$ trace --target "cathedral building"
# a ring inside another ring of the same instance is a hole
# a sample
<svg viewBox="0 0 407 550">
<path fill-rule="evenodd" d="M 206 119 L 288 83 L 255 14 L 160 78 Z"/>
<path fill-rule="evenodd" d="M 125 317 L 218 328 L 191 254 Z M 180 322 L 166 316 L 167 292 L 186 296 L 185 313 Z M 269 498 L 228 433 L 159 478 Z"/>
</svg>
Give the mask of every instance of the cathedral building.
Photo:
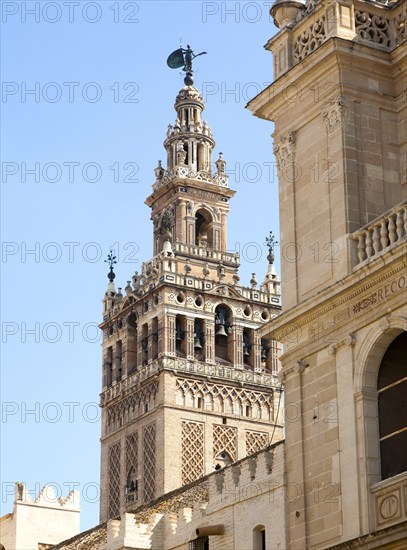
<svg viewBox="0 0 407 550">
<path fill-rule="evenodd" d="M 288 483 L 299 485 L 299 500 L 286 502 L 287 548 L 301 550 L 308 548 L 407 548 L 407 342 L 406 203 L 407 115 L 406 2 L 345 0 L 306 2 L 277 0 L 271 11 L 279 31 L 265 46 L 273 54 L 275 81 L 248 105 L 254 115 L 275 122 L 274 151 L 279 171 L 280 241 L 282 249 L 283 313 L 261 331 L 262 337 L 272 337 L 282 342 L 281 376 L 284 381 L 286 413 L 286 471 Z"/>
<path fill-rule="evenodd" d="M 110 283 L 104 299 L 102 408 L 101 525 L 53 547 L 59 550 L 320 550 L 405 550 L 407 546 L 407 306 L 407 205 L 406 2 L 383 0 L 276 0 L 270 10 L 279 31 L 265 46 L 273 54 L 274 82 L 247 105 L 253 115 L 275 123 L 274 152 L 278 168 L 281 229 L 282 309 L 279 300 L 279 281 L 273 267 L 273 237 L 270 241 L 269 270 L 261 286 L 253 275 L 250 288 L 239 286 L 239 256 L 227 252 L 227 215 L 233 192 L 228 187 L 225 163 L 221 154 L 212 170 L 213 136 L 202 118 L 203 103 L 197 89 L 189 81 L 176 97 L 176 124 L 169 127 L 164 145 L 167 152 L 166 168 L 158 165 L 152 194 L 147 198 L 154 226 L 154 256 L 126 286 L 124 293 L 114 287 L 114 259 L 111 255 Z M 284 389 L 285 442 L 282 438 L 282 385 Z"/>
</svg>

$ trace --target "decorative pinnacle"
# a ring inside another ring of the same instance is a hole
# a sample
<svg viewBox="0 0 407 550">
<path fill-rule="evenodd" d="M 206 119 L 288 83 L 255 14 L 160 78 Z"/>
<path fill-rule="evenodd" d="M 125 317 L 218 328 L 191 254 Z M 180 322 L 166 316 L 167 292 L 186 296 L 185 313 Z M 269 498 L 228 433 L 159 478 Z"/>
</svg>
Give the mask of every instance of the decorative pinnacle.
<svg viewBox="0 0 407 550">
<path fill-rule="evenodd" d="M 267 258 L 271 265 L 274 261 L 274 247 L 279 244 L 278 243 L 273 234 L 270 230 L 269 234 L 270 235 L 265 238 L 265 242 L 264 244 L 268 247 L 269 251 Z"/>
<path fill-rule="evenodd" d="M 117 256 L 113 255 L 113 250 L 110 250 L 110 254 L 108 254 L 107 258 L 108 259 L 103 262 L 108 263 L 110 270 L 107 276 L 110 282 L 113 282 L 116 276 L 113 270 L 113 266 L 118 263 L 117 262 L 116 257 Z"/>
</svg>

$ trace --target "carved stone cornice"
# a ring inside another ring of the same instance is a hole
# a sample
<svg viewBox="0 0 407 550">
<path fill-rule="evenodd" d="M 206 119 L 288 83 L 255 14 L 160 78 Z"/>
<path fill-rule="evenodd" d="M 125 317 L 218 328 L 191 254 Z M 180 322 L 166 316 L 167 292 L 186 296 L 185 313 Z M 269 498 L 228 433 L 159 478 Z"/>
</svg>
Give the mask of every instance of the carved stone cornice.
<svg viewBox="0 0 407 550">
<path fill-rule="evenodd" d="M 277 330 L 276 340 L 280 340 L 282 334 L 288 335 L 295 333 L 332 312 L 348 311 L 347 319 L 354 318 L 357 312 L 353 312 L 353 306 L 352 301 L 356 299 L 363 300 L 363 295 L 370 290 L 378 289 L 377 294 L 379 295 L 379 286 L 383 284 L 391 290 L 390 278 L 397 277 L 406 283 L 407 279 L 405 275 L 406 265 L 404 261 L 400 261 L 390 269 L 383 269 L 383 264 L 379 264 L 380 270 L 366 274 L 361 279 L 361 273 L 352 274 L 348 278 L 349 283 L 346 288 L 344 279 L 318 294 L 318 302 L 315 304 L 315 297 L 311 298 L 288 311 L 283 313 L 272 320 L 274 335 Z M 260 329 L 263 335 L 267 333 L 269 323 Z M 397 284 L 397 293 L 402 292 L 403 288 Z M 383 291 L 382 296 L 387 299 L 388 295 Z M 329 302 L 325 297 L 329 293 Z"/>
</svg>

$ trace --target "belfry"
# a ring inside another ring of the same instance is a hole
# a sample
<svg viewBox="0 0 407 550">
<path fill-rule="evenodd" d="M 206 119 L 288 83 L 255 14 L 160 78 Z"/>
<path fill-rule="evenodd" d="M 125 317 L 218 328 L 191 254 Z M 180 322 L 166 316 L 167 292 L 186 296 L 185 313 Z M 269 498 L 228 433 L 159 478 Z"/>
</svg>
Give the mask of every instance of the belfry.
<svg viewBox="0 0 407 550">
<path fill-rule="evenodd" d="M 275 341 L 262 339 L 255 330 L 280 313 L 280 283 L 273 265 L 274 257 L 270 239 L 269 268 L 263 283 L 259 285 L 254 273 L 248 288 L 239 284 L 239 254 L 227 252 L 227 220 L 230 200 L 236 192 L 229 188 L 225 162 L 221 152 L 213 164 L 215 143 L 211 130 L 203 118 L 204 102 L 198 90 L 191 84 L 185 84 L 175 99 L 176 119 L 174 125 L 169 125 L 164 143 L 166 154 L 166 168 L 159 160 L 151 193 L 145 202 L 151 209 L 153 225 L 153 258 L 143 264 L 141 274 L 135 273 L 123 291 L 115 289 L 112 258 L 109 286 L 103 301 L 103 355 L 101 495 L 101 521 L 115 517 L 130 507 L 148 503 L 156 498 L 263 448 L 282 437 L 281 387 L 277 377 L 279 347 Z"/>
</svg>

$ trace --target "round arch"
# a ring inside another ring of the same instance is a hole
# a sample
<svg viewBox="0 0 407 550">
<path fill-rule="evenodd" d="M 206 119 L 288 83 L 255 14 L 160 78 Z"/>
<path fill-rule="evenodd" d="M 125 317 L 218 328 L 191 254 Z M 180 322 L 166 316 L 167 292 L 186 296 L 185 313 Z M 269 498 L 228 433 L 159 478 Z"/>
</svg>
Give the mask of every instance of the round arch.
<svg viewBox="0 0 407 550">
<path fill-rule="evenodd" d="M 256 550 L 266 550 L 266 530 L 264 525 L 260 524 L 254 528 L 252 532 L 253 534 L 253 549 Z"/>
<path fill-rule="evenodd" d="M 403 332 L 407 331 L 407 321 L 403 316 L 390 315 L 377 321 L 362 342 L 355 356 L 354 390 L 357 424 L 357 436 L 359 455 L 363 460 L 363 465 L 360 471 L 360 479 L 368 492 L 371 485 L 381 481 L 381 468 L 379 434 L 377 381 L 382 359 L 391 343 Z"/>
<path fill-rule="evenodd" d="M 395 338 L 402 332 L 407 331 L 407 319 L 401 316 L 387 316 L 376 323 L 364 340 L 356 356 L 355 367 L 355 391 L 360 391 L 369 388 L 376 389 L 377 375 L 381 361 L 388 347 Z"/>
<path fill-rule="evenodd" d="M 206 246 L 213 249 L 214 237 L 214 227 L 213 229 L 214 216 L 210 209 L 206 206 L 204 207 L 198 207 L 195 213 L 195 244 L 199 246 Z"/>
</svg>

